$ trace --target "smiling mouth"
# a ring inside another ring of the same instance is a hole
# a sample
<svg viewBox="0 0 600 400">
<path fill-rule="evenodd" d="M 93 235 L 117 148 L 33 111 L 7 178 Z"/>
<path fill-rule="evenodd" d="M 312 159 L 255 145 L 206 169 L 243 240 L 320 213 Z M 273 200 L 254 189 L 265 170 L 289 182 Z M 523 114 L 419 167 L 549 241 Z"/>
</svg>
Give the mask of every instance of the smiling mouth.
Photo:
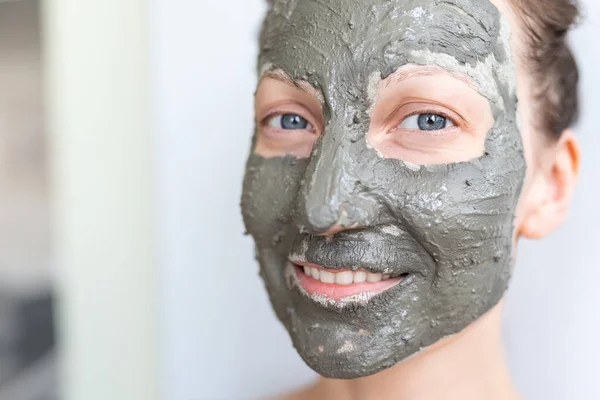
<svg viewBox="0 0 600 400">
<path fill-rule="evenodd" d="M 331 269 L 325 268 L 315 264 L 290 262 L 290 270 L 292 267 L 296 282 L 307 295 L 317 301 L 325 300 L 332 301 L 336 303 L 346 303 L 350 301 L 363 300 L 368 300 L 372 297 L 388 290 L 403 282 L 409 275 L 408 273 L 397 275 L 388 275 L 379 273 L 375 273 L 362 269 L 357 270 Z"/>
</svg>

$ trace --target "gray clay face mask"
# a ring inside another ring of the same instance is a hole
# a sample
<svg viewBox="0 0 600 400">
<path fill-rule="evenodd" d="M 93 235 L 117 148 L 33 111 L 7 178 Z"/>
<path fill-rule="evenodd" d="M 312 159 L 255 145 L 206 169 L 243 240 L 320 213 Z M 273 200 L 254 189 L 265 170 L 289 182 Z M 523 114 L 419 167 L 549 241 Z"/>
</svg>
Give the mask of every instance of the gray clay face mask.
<svg viewBox="0 0 600 400">
<path fill-rule="evenodd" d="M 299 354 L 310 367 L 325 377 L 354 378 L 373 374 L 390 367 L 443 338 L 460 331 L 496 305 L 506 291 L 512 268 L 513 220 L 526 168 L 516 117 L 515 77 L 508 41 L 508 25 L 497 9 L 488 0 L 274 0 L 261 33 L 259 68 L 282 70 L 293 79 L 307 81 L 322 93 L 325 127 L 308 160 L 290 156 L 267 158 L 252 154 L 248 160 L 241 207 L 247 229 L 254 239 L 263 278 L 276 314 L 286 327 Z M 478 85 L 477 91 L 489 100 L 495 124 L 486 136 L 484 155 L 470 162 L 420 167 L 394 159 L 384 159 L 367 144 L 374 77 L 384 78 L 406 64 L 433 65 L 469 75 Z M 331 269 L 361 269 L 403 278 L 399 284 L 381 294 L 334 301 L 322 296 L 308 296 L 298 284 L 297 269 L 289 261 L 313 263 Z M 330 237 L 319 236 L 335 223 L 351 228 Z"/>
</svg>

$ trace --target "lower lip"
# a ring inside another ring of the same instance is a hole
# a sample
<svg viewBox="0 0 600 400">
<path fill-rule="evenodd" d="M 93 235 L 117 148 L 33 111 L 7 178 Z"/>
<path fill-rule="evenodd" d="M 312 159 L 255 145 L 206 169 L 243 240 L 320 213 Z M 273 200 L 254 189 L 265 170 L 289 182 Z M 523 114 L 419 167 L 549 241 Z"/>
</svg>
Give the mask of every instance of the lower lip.
<svg viewBox="0 0 600 400">
<path fill-rule="evenodd" d="M 309 296 L 316 295 L 323 296 L 334 301 L 338 301 L 359 296 L 368 298 L 384 292 L 395 286 L 405 279 L 404 276 L 392 278 L 382 281 L 369 283 L 367 282 L 344 285 L 324 283 L 305 274 L 303 268 L 294 264 L 294 270 L 300 284 Z"/>
</svg>

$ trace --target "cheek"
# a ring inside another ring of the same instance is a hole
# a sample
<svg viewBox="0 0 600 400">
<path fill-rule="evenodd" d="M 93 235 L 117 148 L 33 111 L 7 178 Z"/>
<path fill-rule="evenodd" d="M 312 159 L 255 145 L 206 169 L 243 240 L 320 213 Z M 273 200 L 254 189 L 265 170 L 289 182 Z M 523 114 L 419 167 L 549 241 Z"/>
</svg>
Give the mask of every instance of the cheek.
<svg viewBox="0 0 600 400">
<path fill-rule="evenodd" d="M 515 245 L 521 235 L 521 231 L 524 224 L 528 217 L 531 213 L 533 209 L 533 203 L 532 198 L 534 194 L 533 186 L 533 178 L 530 171 L 528 169 L 525 179 L 523 187 L 516 212 L 514 227 L 515 227 L 513 236 Z"/>
<path fill-rule="evenodd" d="M 534 182 L 539 170 L 538 165 L 537 156 L 544 145 L 540 140 L 541 134 L 535 127 L 533 123 L 534 119 L 533 112 L 535 108 L 535 101 L 532 97 L 532 83 L 529 75 L 522 63 L 517 63 L 518 83 L 517 88 L 519 129 L 520 129 L 524 155 L 527 167 L 523 186 L 516 211 L 514 239 L 516 243 L 519 237 L 521 229 L 527 218 L 536 207 Z M 520 61 L 521 57 L 515 56 L 516 60 Z"/>
<path fill-rule="evenodd" d="M 280 243 L 292 224 L 292 212 L 294 208 L 294 204 L 308 160 L 295 158 L 291 156 L 270 158 L 264 158 L 258 155 L 251 155 L 248 161 L 245 174 L 241 206 L 247 231 L 252 235 L 259 249 L 273 247 Z"/>
<path fill-rule="evenodd" d="M 538 205 L 537 196 L 539 192 L 536 185 L 538 175 L 540 174 L 541 168 L 539 164 L 539 155 L 543 150 L 543 142 L 539 139 L 543 139 L 541 133 L 537 131 L 530 122 L 530 116 L 527 111 L 530 109 L 528 101 L 524 101 L 519 112 L 520 120 L 522 121 L 521 128 L 522 139 L 524 155 L 527 167 L 524 179 L 523 187 L 521 193 L 516 211 L 515 221 L 514 242 L 518 241 L 523 224 L 527 221 L 528 217 L 535 211 Z"/>
</svg>

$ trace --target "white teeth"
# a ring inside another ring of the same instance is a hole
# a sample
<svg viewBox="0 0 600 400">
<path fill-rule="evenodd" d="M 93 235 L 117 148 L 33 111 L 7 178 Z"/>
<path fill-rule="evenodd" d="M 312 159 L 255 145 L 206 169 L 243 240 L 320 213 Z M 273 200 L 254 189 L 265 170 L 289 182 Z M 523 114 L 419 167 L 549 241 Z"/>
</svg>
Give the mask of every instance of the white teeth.
<svg viewBox="0 0 600 400">
<path fill-rule="evenodd" d="M 354 273 L 351 271 L 346 271 L 335 274 L 335 283 L 337 284 L 344 285 L 348 285 L 353 283 L 353 278 Z"/>
<path fill-rule="evenodd" d="M 352 272 L 354 271 L 349 271 L 333 272 L 325 270 L 312 267 L 304 266 L 303 270 L 306 275 L 311 277 L 324 283 L 343 285 L 349 285 L 353 283 L 373 283 L 385 280 L 391 279 L 391 275 L 386 275 L 368 272 L 363 270 Z"/>
<path fill-rule="evenodd" d="M 358 271 L 354 273 L 354 277 L 353 282 L 356 283 L 362 283 L 366 282 L 367 273 L 364 271 Z"/>
<path fill-rule="evenodd" d="M 335 283 L 335 276 L 333 273 L 326 271 L 322 270 L 319 272 L 320 280 L 321 282 L 326 283 Z"/>
<path fill-rule="evenodd" d="M 311 275 L 314 279 L 319 280 L 320 278 L 319 270 L 316 268 L 311 268 Z"/>
</svg>

